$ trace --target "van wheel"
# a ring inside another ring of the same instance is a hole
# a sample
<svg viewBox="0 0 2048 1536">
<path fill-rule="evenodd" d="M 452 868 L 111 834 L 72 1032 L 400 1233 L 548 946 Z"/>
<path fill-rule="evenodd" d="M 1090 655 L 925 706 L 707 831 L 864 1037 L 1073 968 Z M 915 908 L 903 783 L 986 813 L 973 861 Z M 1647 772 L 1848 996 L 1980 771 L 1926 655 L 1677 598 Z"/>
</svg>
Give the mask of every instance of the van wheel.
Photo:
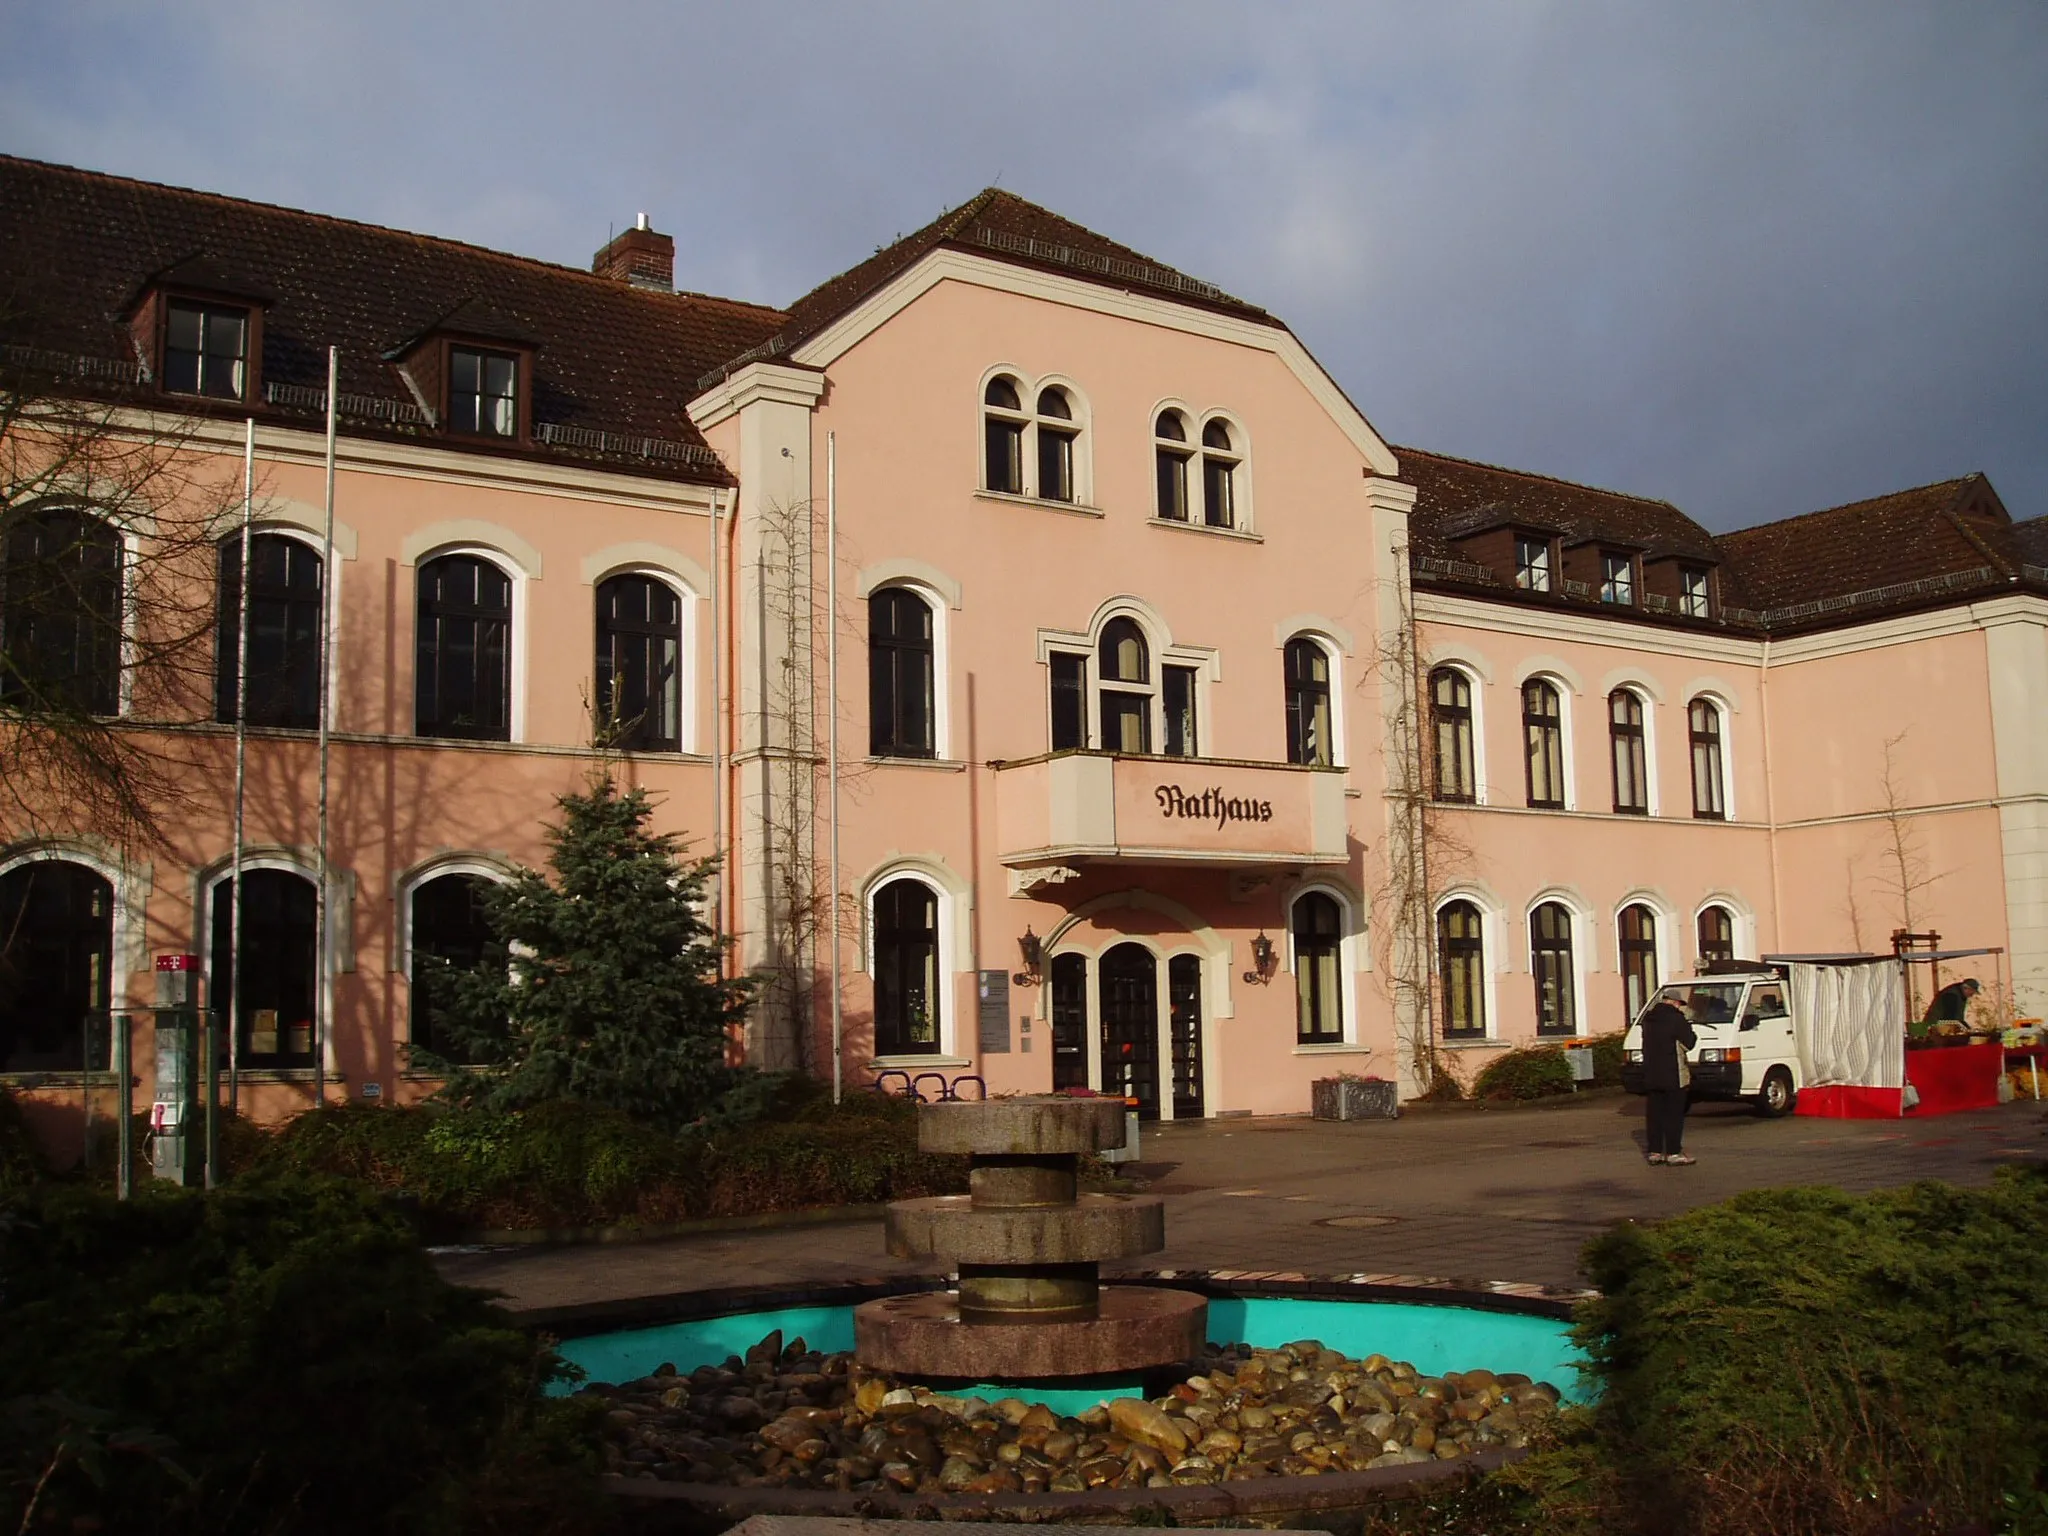
<svg viewBox="0 0 2048 1536">
<path fill-rule="evenodd" d="M 1781 1066 L 1772 1068 L 1765 1076 L 1757 1103 L 1760 1113 L 1767 1118 L 1779 1118 L 1790 1112 L 1795 1107 L 1797 1095 L 1791 1075 L 1787 1069 Z"/>
</svg>

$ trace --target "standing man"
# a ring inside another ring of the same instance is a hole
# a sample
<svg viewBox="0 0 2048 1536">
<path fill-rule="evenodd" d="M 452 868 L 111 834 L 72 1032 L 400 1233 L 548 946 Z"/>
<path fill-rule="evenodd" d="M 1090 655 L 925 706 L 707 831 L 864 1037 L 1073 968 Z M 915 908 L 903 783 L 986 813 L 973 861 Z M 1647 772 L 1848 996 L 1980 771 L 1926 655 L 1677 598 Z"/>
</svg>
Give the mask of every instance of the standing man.
<svg viewBox="0 0 2048 1536">
<path fill-rule="evenodd" d="M 1658 1002 L 1641 1019 L 1641 1033 L 1645 1095 L 1647 1161 L 1652 1164 L 1692 1165 L 1696 1160 L 1682 1151 L 1682 1136 L 1688 1105 L 1690 1073 L 1684 1054 L 1696 1044 L 1695 1031 L 1683 1012 L 1667 1000 Z"/>
<path fill-rule="evenodd" d="M 1917 1026 L 1909 1028 L 1909 1034 L 1917 1039 L 1926 1037 L 1936 1024 L 1948 1022 L 1966 1026 L 1968 1005 L 1981 990 L 1979 981 L 1972 976 L 1944 986 L 1934 995 L 1922 1020 Z"/>
</svg>

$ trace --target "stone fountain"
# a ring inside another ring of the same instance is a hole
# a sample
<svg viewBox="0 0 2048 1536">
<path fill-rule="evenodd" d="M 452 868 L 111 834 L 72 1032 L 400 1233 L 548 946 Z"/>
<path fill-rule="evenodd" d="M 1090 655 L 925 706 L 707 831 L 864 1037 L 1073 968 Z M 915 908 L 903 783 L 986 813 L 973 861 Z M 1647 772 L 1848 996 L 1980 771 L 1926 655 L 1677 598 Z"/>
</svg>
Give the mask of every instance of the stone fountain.
<svg viewBox="0 0 2048 1536">
<path fill-rule="evenodd" d="M 1078 1156 L 1120 1147 L 1126 1133 L 1122 1099 L 1030 1096 L 981 1102 L 947 1102 L 919 1108 L 919 1142 L 922 1150 L 970 1156 L 970 1194 L 893 1202 L 887 1213 L 887 1249 L 896 1257 L 940 1260 L 958 1268 L 958 1290 L 884 1298 L 861 1305 L 854 1314 L 856 1357 L 866 1366 L 905 1375 L 980 1380 L 1019 1380 L 1126 1373 L 1194 1358 L 1204 1347 L 1207 1301 L 1191 1291 L 1099 1284 L 1099 1263 L 1156 1251 L 1164 1246 L 1164 1208 L 1159 1197 L 1077 1193 Z"/>
</svg>

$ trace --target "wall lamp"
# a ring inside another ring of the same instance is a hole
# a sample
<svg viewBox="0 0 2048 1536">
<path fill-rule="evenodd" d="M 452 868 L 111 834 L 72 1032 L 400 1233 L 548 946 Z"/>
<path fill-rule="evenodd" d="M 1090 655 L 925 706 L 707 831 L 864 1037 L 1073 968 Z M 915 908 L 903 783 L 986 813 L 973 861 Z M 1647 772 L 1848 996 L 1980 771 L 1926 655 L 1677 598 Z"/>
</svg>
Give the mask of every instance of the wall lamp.
<svg viewBox="0 0 2048 1536">
<path fill-rule="evenodd" d="M 1269 981 L 1273 973 L 1277 957 L 1275 945 L 1262 929 L 1250 942 L 1254 969 L 1243 973 L 1243 980 L 1248 984 L 1264 985 Z"/>
<path fill-rule="evenodd" d="M 1042 965 L 1043 959 L 1042 942 L 1027 925 L 1027 931 L 1018 941 L 1023 965 L 1025 969 L 1013 975 L 1012 982 L 1019 987 L 1039 984 L 1042 978 Z"/>
</svg>

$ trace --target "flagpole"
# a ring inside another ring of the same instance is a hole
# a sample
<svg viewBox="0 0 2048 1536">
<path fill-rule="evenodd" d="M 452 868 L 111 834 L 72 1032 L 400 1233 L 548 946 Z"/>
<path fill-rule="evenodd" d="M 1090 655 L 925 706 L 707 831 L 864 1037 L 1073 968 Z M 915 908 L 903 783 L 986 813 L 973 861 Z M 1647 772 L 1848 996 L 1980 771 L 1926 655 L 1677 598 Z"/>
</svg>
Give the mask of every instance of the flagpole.
<svg viewBox="0 0 2048 1536">
<path fill-rule="evenodd" d="M 248 680 L 251 549 L 252 539 L 255 421 L 247 419 L 245 435 L 244 497 L 238 577 L 233 848 L 231 866 L 231 918 L 228 1015 L 229 1112 L 239 1114 L 239 1035 L 243 917 L 244 906 L 242 884 L 245 835 L 246 739 Z M 214 1170 L 209 1166 L 207 1176 L 211 1182 Z"/>
<path fill-rule="evenodd" d="M 318 697 L 318 816 L 316 952 L 318 963 L 312 1030 L 316 1108 L 325 1105 L 327 1024 L 333 976 L 329 884 L 330 639 L 333 617 L 333 578 L 338 380 L 338 348 L 330 345 L 326 405 L 325 462 L 325 506 L 322 553 Z"/>
</svg>

